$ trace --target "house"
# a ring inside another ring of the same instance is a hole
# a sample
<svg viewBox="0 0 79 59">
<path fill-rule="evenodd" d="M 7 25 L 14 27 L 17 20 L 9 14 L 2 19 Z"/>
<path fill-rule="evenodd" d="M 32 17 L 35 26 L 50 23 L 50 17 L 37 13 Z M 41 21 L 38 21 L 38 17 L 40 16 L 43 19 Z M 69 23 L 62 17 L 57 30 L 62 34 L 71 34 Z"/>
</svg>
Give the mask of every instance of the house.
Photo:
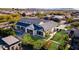
<svg viewBox="0 0 79 59">
<path fill-rule="evenodd" d="M 62 30 L 68 30 L 64 27 L 66 27 L 66 25 L 61 25 L 57 27 L 55 27 L 55 29 Z"/>
<path fill-rule="evenodd" d="M 10 22 L 2 22 L 4 23 L 0 23 L 0 28 L 5 28 L 3 29 L 11 28 L 11 24 L 8 23 Z"/>
<path fill-rule="evenodd" d="M 71 15 L 77 17 L 79 17 L 79 12 L 72 12 Z"/>
<path fill-rule="evenodd" d="M 41 29 L 42 29 L 42 27 L 38 24 L 42 24 L 41 20 L 37 18 L 33 18 L 25 19 L 27 18 L 23 18 L 18 22 L 16 24 L 16 28 L 15 26 L 17 32 L 19 29 L 20 33 L 26 32 L 26 33 L 30 30 L 34 30 L 32 31 L 36 30 L 35 31 L 37 30 L 37 32 Z M 34 33 L 33 31 L 33 35 L 36 35 Z M 44 22 L 45 22 L 45 21 L 44 20 Z M 28 29 L 29 29 L 29 30 L 28 31 Z M 41 30 L 41 31 L 42 31 L 42 30 Z"/>
<path fill-rule="evenodd" d="M 20 40 L 13 36 L 9 36 L 7 37 L 1 38 L 0 41 L 4 42 L 2 44 L 2 48 L 5 50 L 17 50 L 21 49 L 20 45 L 21 46 L 20 42 L 21 44 Z"/>
<path fill-rule="evenodd" d="M 55 22 L 60 22 L 60 21 L 65 19 L 65 16 L 63 15 L 54 15 L 53 17 L 52 15 L 52 20 L 57 21 Z"/>
<path fill-rule="evenodd" d="M 45 16 L 44 18 L 45 20 L 49 20 L 49 17 Z"/>
<path fill-rule="evenodd" d="M 46 15 L 46 17 L 45 15 L 43 19 L 46 20 L 52 20 L 52 17 L 55 15 Z"/>
<path fill-rule="evenodd" d="M 71 39 L 72 39 L 71 42 L 71 49 L 75 50 L 79 50 L 79 29 L 73 29 L 70 31 Z"/>
<path fill-rule="evenodd" d="M 58 25 L 58 23 L 53 21 L 47 21 L 49 22 L 44 22 L 46 23 L 42 24 L 41 25 L 44 29 L 45 32 L 49 32 L 50 33 L 54 31 L 55 27 L 59 26 Z"/>
<path fill-rule="evenodd" d="M 47 20 L 42 20 L 34 18 L 30 19 L 24 19 L 26 18 L 22 19 L 18 22 L 16 24 L 16 28 L 17 30 L 25 33 L 25 32 L 31 34 L 31 35 L 35 35 L 45 37 L 45 32 L 49 31 L 50 33 L 54 28 L 54 27 L 58 26 L 58 23 L 53 21 Z"/>
<path fill-rule="evenodd" d="M 74 21 L 72 22 L 79 21 L 79 17 L 76 17 L 72 19 Z"/>
<path fill-rule="evenodd" d="M 42 27 L 39 25 L 33 24 L 31 25 L 27 27 L 26 27 L 25 31 L 26 30 L 25 32 L 31 34 L 32 35 L 36 35 L 40 36 L 45 37 L 45 35 L 43 27 Z"/>
</svg>

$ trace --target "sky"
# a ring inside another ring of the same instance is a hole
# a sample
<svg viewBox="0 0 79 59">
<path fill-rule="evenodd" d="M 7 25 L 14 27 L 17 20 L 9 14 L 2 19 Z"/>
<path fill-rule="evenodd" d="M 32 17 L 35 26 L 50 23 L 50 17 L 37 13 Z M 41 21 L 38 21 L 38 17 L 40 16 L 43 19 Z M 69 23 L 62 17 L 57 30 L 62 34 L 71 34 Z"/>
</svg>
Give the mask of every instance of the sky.
<svg viewBox="0 0 79 59">
<path fill-rule="evenodd" d="M 79 8 L 79 0 L 1 0 L 0 4 L 0 8 Z"/>
</svg>

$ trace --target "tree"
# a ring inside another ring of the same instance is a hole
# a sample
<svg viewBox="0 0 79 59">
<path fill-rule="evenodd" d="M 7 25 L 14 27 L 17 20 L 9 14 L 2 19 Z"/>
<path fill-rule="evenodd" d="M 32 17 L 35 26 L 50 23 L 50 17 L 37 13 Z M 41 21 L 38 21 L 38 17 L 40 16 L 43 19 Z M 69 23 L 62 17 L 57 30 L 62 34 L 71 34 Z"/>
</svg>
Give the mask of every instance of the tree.
<svg viewBox="0 0 79 59">
<path fill-rule="evenodd" d="M 72 18 L 68 18 L 67 21 L 69 23 L 73 22 L 72 21 Z"/>
<path fill-rule="evenodd" d="M 74 22 L 70 25 L 73 27 L 79 27 L 79 22 Z"/>
<path fill-rule="evenodd" d="M 17 14 L 11 14 L 12 18 L 11 21 L 16 22 L 20 19 L 20 15 L 16 13 Z"/>
<path fill-rule="evenodd" d="M 27 45 L 28 44 L 33 45 L 33 48 L 36 49 L 41 49 L 41 47 L 42 47 L 44 43 L 42 42 L 44 42 L 41 38 L 32 36 L 29 34 L 25 34 L 22 39 L 22 43 L 23 45 Z"/>
<path fill-rule="evenodd" d="M 22 38 L 22 44 L 26 45 L 27 44 L 32 44 L 33 41 L 31 35 L 29 34 L 25 34 Z"/>
<path fill-rule="evenodd" d="M 5 17 L 6 21 L 11 21 L 12 20 L 12 16 L 10 15 L 6 15 Z"/>
<path fill-rule="evenodd" d="M 39 40 L 38 40 L 33 43 L 34 47 L 34 49 L 41 49 L 41 48 L 43 45 L 43 41 Z"/>
<path fill-rule="evenodd" d="M 11 35 L 15 35 L 15 32 L 11 29 L 0 29 L 0 36 L 5 37 Z"/>
<path fill-rule="evenodd" d="M 27 15 L 24 13 L 22 13 L 22 16 L 25 17 Z"/>
<path fill-rule="evenodd" d="M 42 19 L 45 15 L 46 17 L 46 14 L 44 13 L 37 13 L 34 15 Z"/>
<path fill-rule="evenodd" d="M 11 22 L 16 22 L 20 19 L 20 15 L 18 14 L 8 14 L 10 15 L 4 14 L 6 15 L 3 14 L 1 15 L 0 16 L 0 22 L 8 22 L 6 21 Z"/>
</svg>

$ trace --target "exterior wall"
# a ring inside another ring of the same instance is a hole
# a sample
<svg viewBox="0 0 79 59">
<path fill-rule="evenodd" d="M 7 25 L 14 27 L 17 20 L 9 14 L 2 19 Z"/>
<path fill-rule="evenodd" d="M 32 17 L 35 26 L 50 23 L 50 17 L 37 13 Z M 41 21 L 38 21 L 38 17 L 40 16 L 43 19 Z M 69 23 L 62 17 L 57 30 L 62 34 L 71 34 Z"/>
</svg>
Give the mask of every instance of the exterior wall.
<svg viewBox="0 0 79 59">
<path fill-rule="evenodd" d="M 20 30 L 22 26 L 16 25 L 15 29 L 18 29 L 17 26 L 20 27 Z M 23 26 L 23 28 L 24 28 L 24 27 Z"/>
<path fill-rule="evenodd" d="M 26 26 L 25 31 L 27 34 L 27 28 Z"/>
<path fill-rule="evenodd" d="M 21 50 L 21 42 L 17 43 L 9 47 L 3 46 L 2 48 L 5 50 Z M 20 46 L 19 47 L 19 45 L 20 45 Z"/>
<path fill-rule="evenodd" d="M 3 50 L 8 50 L 9 48 L 4 45 L 2 47 Z"/>
<path fill-rule="evenodd" d="M 33 35 L 37 35 L 37 31 L 35 30 L 33 30 Z"/>
<path fill-rule="evenodd" d="M 27 33 L 27 29 L 32 30 L 33 30 L 33 35 L 37 35 L 36 30 L 34 30 L 31 28 L 27 28 L 29 27 L 25 28 L 25 32 Z"/>
<path fill-rule="evenodd" d="M 43 31 L 43 36 L 37 34 L 37 30 L 34 30 L 32 28 L 28 28 L 28 26 L 25 30 L 26 34 L 27 33 L 27 29 L 33 30 L 33 34 L 33 35 L 42 36 L 40 37 L 45 37 L 45 33 Z"/>
<path fill-rule="evenodd" d="M 46 32 L 40 31 L 44 34 L 42 35 L 37 34 L 37 30 L 36 33 L 37 36 L 45 37 L 45 33 Z"/>
<path fill-rule="evenodd" d="M 15 29 L 19 29 L 17 28 L 18 24 L 17 26 L 16 24 Z"/>
<path fill-rule="evenodd" d="M 15 49 L 20 50 L 21 48 L 21 47 L 20 45 L 19 47 L 20 43 L 16 43 L 18 44 L 15 44 L 9 47 L 10 50 L 17 50 Z M 12 47 L 13 47 L 13 48 L 12 49 Z"/>
<path fill-rule="evenodd" d="M 51 32 L 54 32 L 54 28 L 52 28 Z"/>
</svg>

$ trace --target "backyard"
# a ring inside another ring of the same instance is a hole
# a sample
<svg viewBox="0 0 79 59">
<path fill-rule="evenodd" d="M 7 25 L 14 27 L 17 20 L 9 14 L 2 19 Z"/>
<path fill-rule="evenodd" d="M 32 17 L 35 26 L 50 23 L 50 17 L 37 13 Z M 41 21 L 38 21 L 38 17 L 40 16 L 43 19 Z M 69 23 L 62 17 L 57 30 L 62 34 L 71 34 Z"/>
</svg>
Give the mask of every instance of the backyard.
<svg viewBox="0 0 79 59">
<path fill-rule="evenodd" d="M 22 42 L 23 45 L 27 45 L 28 44 L 33 45 L 33 48 L 36 49 L 40 49 L 43 45 L 44 39 L 43 41 L 44 38 L 36 36 L 33 36 L 29 34 L 25 34 L 23 37 Z"/>
<path fill-rule="evenodd" d="M 49 47 L 48 46 L 48 50 L 57 50 L 58 48 L 58 44 L 55 43 L 51 41 L 51 43 Z"/>
<path fill-rule="evenodd" d="M 66 48 L 66 44 L 68 41 L 68 36 L 65 31 L 60 31 L 55 34 L 55 35 L 52 39 L 51 38 L 52 42 L 48 49 L 51 50 L 64 49 Z M 60 49 L 60 47 L 61 47 L 61 48 Z"/>
<path fill-rule="evenodd" d="M 0 35 L 1 37 L 5 37 L 11 35 L 17 35 L 14 33 L 16 32 L 11 29 L 2 29 L 4 28 L 0 29 Z"/>
<path fill-rule="evenodd" d="M 75 22 L 70 23 L 70 26 L 68 26 L 64 27 L 68 30 L 71 30 L 73 28 L 78 28 L 79 30 L 79 22 L 77 21 Z"/>
<path fill-rule="evenodd" d="M 65 28 L 68 30 L 70 30 L 74 27 L 70 26 L 67 26 Z"/>
</svg>

